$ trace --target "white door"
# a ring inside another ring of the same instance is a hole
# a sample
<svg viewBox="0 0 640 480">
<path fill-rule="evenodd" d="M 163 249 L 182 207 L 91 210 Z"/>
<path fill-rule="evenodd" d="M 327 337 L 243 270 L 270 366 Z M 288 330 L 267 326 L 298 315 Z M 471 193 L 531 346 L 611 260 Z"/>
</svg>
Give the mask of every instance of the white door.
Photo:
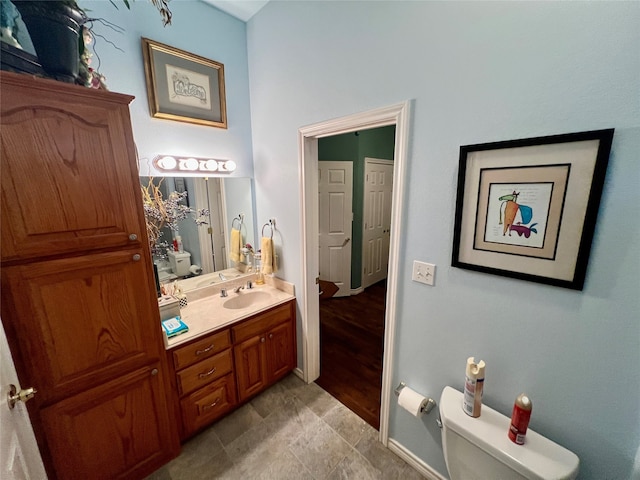
<svg viewBox="0 0 640 480">
<path fill-rule="evenodd" d="M 365 158 L 365 175 L 363 217 L 363 263 L 362 288 L 365 288 L 387 277 L 390 239 L 391 210 L 393 183 L 393 161 L 369 158 Z"/>
<path fill-rule="evenodd" d="M 345 296 L 350 295 L 351 287 L 351 241 L 353 216 L 352 209 L 353 185 L 353 163 L 348 161 L 320 161 L 318 182 L 319 204 L 319 259 L 320 279 L 335 283 L 339 289 L 334 296 Z"/>
<path fill-rule="evenodd" d="M 201 257 L 203 273 L 210 273 L 217 271 L 226 269 L 226 250 L 225 243 L 226 233 L 224 218 L 222 213 L 224 202 L 222 187 L 219 178 L 195 178 L 196 194 L 196 208 L 200 209 L 204 208 L 209 210 L 208 224 L 199 226 L 198 229 L 201 252 Z"/>
<path fill-rule="evenodd" d="M 0 439 L 0 479 L 5 480 L 42 480 L 47 478 L 43 464 L 36 442 L 26 407 L 22 402 L 17 402 L 13 409 L 9 408 L 7 397 L 10 385 L 14 385 L 19 392 L 20 386 L 7 342 L 4 329 L 0 323 Z"/>
</svg>

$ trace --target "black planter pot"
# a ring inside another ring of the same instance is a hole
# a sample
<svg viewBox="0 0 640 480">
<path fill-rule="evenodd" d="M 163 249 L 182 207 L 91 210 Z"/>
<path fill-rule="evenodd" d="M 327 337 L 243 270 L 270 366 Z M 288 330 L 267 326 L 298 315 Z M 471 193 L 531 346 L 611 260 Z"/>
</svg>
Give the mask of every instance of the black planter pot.
<svg viewBox="0 0 640 480">
<path fill-rule="evenodd" d="M 81 28 L 85 20 L 85 15 L 81 12 L 68 6 L 57 0 L 13 0 L 28 30 L 39 61 L 47 74 L 55 79 L 75 84 L 79 69 L 79 39 Z"/>
</svg>

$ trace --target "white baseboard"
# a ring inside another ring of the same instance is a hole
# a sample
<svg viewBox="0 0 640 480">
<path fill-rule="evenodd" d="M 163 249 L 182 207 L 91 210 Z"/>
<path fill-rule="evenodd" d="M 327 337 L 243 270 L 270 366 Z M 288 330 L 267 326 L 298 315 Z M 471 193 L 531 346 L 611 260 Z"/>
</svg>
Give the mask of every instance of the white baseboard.
<svg viewBox="0 0 640 480">
<path fill-rule="evenodd" d="M 392 438 L 388 438 L 388 448 L 416 470 L 422 475 L 429 480 L 449 480 L 416 456 L 402 445 Z"/>
<path fill-rule="evenodd" d="M 291 372 L 294 374 L 304 381 L 304 374 L 302 370 L 298 367 L 297 367 Z"/>
<path fill-rule="evenodd" d="M 350 295 L 357 295 L 365 291 L 363 287 L 357 287 L 359 288 L 351 289 L 350 291 Z"/>
</svg>

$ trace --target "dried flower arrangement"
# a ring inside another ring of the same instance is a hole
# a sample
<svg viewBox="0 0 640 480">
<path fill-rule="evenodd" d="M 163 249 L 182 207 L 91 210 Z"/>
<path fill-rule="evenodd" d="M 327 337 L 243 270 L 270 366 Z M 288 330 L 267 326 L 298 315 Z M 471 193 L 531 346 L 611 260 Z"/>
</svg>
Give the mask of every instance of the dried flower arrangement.
<svg viewBox="0 0 640 480">
<path fill-rule="evenodd" d="M 164 259 L 169 246 L 169 242 L 161 240 L 163 228 L 168 227 L 174 232 L 178 232 L 180 221 L 192 217 L 198 226 L 208 224 L 207 220 L 209 215 L 209 209 L 202 209 L 194 210 L 181 202 L 187 197 L 187 191 L 180 193 L 175 191 L 170 193 L 165 200 L 160 187 L 164 179 L 154 182 L 154 177 L 150 177 L 147 185 L 141 185 L 144 212 L 150 249 L 153 256 Z"/>
</svg>

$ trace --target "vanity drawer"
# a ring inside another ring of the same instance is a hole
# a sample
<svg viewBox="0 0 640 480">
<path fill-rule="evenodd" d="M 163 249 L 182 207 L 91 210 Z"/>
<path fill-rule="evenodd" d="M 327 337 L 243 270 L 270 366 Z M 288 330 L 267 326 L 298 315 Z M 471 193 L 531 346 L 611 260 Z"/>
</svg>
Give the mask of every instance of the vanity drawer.
<svg viewBox="0 0 640 480">
<path fill-rule="evenodd" d="M 184 437 L 189 436 L 197 430 L 207 425 L 227 412 L 235 406 L 236 402 L 236 388 L 233 374 L 229 374 L 183 398 L 180 402 L 184 431 Z"/>
<path fill-rule="evenodd" d="M 173 351 L 173 359 L 175 370 L 179 370 L 216 354 L 231 346 L 229 330 L 224 331 L 211 335 L 183 347 L 177 348 Z"/>
<path fill-rule="evenodd" d="M 287 303 L 259 315 L 258 318 L 244 322 L 237 326 L 232 327 L 234 344 L 269 330 L 278 325 L 291 319 L 292 318 L 291 303 Z"/>
<path fill-rule="evenodd" d="M 176 376 L 179 392 L 181 396 L 189 393 L 232 371 L 232 349 L 228 349 L 210 358 L 177 372 Z"/>
</svg>

